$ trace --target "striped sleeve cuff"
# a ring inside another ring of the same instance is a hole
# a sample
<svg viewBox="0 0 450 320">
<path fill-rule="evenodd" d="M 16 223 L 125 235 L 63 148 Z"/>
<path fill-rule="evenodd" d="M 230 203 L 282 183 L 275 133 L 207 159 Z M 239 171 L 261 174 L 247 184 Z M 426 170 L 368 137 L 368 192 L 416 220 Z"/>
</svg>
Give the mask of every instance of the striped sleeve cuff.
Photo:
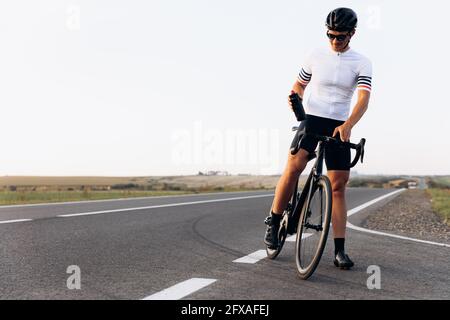
<svg viewBox="0 0 450 320">
<path fill-rule="evenodd" d="M 371 90 L 371 79 L 373 78 L 366 76 L 358 76 L 357 81 L 357 89 L 360 90 L 365 90 L 370 92 Z"/>
<path fill-rule="evenodd" d="M 310 82 L 312 74 L 310 73 L 308 73 L 302 68 L 298 76 L 298 80 L 302 85 L 306 85 Z"/>
</svg>

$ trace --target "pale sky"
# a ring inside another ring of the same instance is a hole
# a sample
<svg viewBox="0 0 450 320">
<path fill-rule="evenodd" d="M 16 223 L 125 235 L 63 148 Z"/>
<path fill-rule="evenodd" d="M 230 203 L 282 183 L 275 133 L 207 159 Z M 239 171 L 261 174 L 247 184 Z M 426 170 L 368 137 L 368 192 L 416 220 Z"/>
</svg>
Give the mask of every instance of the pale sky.
<svg viewBox="0 0 450 320">
<path fill-rule="evenodd" d="M 313 47 L 328 45 L 324 24 L 328 11 L 340 6 L 351 7 L 358 13 L 359 25 L 350 46 L 371 59 L 373 66 L 373 91 L 368 111 L 352 132 L 352 141 L 367 138 L 365 163 L 354 168 L 360 174 L 450 174 L 448 130 L 450 111 L 447 90 L 450 69 L 447 22 L 450 5 L 445 1 L 314 1 L 210 0 L 71 0 L 10 0 L 0 2 L 0 99 L 2 142 L 0 162 L 0 175 L 82 175 L 129 176 L 193 174 L 207 170 L 225 170 L 231 173 L 273 174 L 282 173 L 293 134 L 290 128 L 297 123 L 287 104 L 287 97 L 306 53 Z"/>
</svg>

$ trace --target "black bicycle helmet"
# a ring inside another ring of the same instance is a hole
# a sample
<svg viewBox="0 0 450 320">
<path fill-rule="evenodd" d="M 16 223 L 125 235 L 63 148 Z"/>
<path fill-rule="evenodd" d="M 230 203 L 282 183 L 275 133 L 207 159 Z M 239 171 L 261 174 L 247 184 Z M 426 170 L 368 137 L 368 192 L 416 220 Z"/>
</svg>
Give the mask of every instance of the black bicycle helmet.
<svg viewBox="0 0 450 320">
<path fill-rule="evenodd" d="M 341 7 L 331 11 L 328 15 L 326 21 L 326 25 L 329 30 L 340 31 L 338 32 L 345 31 L 350 31 L 357 27 L 357 15 L 352 9 L 348 8 Z"/>
</svg>

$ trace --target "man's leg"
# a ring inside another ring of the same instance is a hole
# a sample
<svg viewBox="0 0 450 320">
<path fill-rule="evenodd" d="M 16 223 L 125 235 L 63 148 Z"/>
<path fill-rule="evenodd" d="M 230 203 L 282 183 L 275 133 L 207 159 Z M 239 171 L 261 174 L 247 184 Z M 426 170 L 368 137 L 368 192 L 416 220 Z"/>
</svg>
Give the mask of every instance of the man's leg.
<svg viewBox="0 0 450 320">
<path fill-rule="evenodd" d="M 271 210 L 270 220 L 265 220 L 268 225 L 264 239 L 265 244 L 270 248 L 275 249 L 278 245 L 278 240 L 277 236 L 282 215 L 292 195 L 295 184 L 299 176 L 306 166 L 308 156 L 308 152 L 301 148 L 294 156 L 289 153 L 286 167 L 281 177 L 278 181 Z"/>
<path fill-rule="evenodd" d="M 327 174 L 330 180 L 332 188 L 332 223 L 334 238 L 345 238 L 346 225 L 347 219 L 347 209 L 346 204 L 345 193 L 346 185 L 349 179 L 349 171 L 339 170 L 330 170 Z"/>
<path fill-rule="evenodd" d="M 285 169 L 276 186 L 275 195 L 272 206 L 272 212 L 276 214 L 282 214 L 287 206 L 288 202 L 292 195 L 294 187 L 298 177 L 303 171 L 307 164 L 308 153 L 305 149 L 300 149 L 295 155 L 291 155 L 289 151 L 287 164 Z"/>
<path fill-rule="evenodd" d="M 350 171 L 340 170 L 331 170 L 327 172 L 330 179 L 332 188 L 332 224 L 335 246 L 335 265 L 338 266 L 349 267 L 353 266 L 353 262 L 345 255 L 345 239 L 347 216 L 347 211 L 345 195 L 346 185 L 349 179 L 349 175 Z"/>
</svg>

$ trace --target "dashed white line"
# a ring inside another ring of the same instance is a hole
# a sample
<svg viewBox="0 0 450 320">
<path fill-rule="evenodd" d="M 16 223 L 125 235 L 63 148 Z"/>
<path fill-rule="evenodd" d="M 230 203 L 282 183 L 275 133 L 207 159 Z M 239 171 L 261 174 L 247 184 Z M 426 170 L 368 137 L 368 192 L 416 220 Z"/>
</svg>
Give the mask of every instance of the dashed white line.
<svg viewBox="0 0 450 320">
<path fill-rule="evenodd" d="M 151 295 L 141 300 L 177 300 L 189 295 L 217 281 L 217 279 L 195 278 L 191 278 L 191 279 L 181 282 L 173 286 Z"/>
<path fill-rule="evenodd" d="M 266 250 L 259 250 L 250 254 L 235 260 L 232 262 L 239 263 L 254 264 L 263 259 L 267 257 L 267 255 Z M 286 241 L 291 242 L 295 242 L 296 240 L 296 234 L 295 234 L 288 237 L 287 236 Z M 302 235 L 302 239 L 304 239 L 312 235 L 313 234 L 307 233 L 303 234 Z"/>
<path fill-rule="evenodd" d="M 32 221 L 34 219 L 15 219 L 17 220 L 12 220 L 0 221 L 0 224 L 6 224 L 20 222 Z"/>
<path fill-rule="evenodd" d="M 292 235 L 286 238 L 286 241 L 290 242 L 294 242 L 296 241 L 296 237 L 297 235 L 295 234 L 293 235 Z M 314 235 L 310 233 L 303 233 L 302 235 L 302 239 L 304 239 L 309 238 L 307 237 Z"/>
<path fill-rule="evenodd" d="M 238 263 L 242 263 L 253 264 L 266 257 L 267 257 L 267 255 L 266 250 L 259 250 L 257 251 L 252 253 L 248 255 L 235 260 L 232 262 Z"/>
<path fill-rule="evenodd" d="M 118 209 L 87 212 L 82 213 L 66 214 L 57 215 L 57 217 L 73 217 L 78 216 L 95 215 L 100 214 L 120 212 L 131 211 L 143 210 L 159 208 L 171 207 L 191 205 L 207 203 L 221 202 L 257 198 L 266 197 L 270 197 L 274 194 L 268 194 L 266 195 L 261 195 L 241 197 L 237 197 L 221 199 L 204 200 L 200 201 L 186 202 L 170 204 L 158 205 L 130 208 Z"/>
</svg>

